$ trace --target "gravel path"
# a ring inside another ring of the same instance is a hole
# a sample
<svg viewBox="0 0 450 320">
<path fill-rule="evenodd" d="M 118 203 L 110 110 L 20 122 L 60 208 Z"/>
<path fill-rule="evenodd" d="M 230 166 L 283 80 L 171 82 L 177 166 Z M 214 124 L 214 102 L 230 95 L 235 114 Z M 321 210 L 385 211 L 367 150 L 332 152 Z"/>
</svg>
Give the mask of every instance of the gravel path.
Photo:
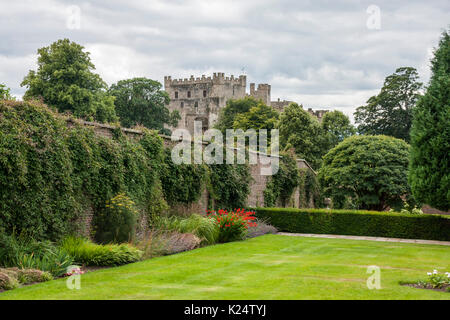
<svg viewBox="0 0 450 320">
<path fill-rule="evenodd" d="M 378 241 L 389 242 L 411 243 L 422 244 L 428 244 L 441 245 L 450 246 L 450 241 L 423 240 L 417 239 L 412 239 L 390 238 L 379 237 L 359 236 L 338 235 L 320 234 L 313 234 L 293 233 L 279 232 L 276 234 L 281 235 L 289 236 L 304 237 L 327 238 L 334 239 L 339 239 L 362 240 Z"/>
</svg>

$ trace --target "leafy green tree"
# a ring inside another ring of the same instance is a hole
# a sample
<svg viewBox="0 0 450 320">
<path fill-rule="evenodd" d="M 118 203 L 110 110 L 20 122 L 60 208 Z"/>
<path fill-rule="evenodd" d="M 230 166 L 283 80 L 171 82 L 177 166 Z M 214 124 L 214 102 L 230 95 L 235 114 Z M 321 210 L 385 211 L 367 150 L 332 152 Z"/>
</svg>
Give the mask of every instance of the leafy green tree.
<svg viewBox="0 0 450 320">
<path fill-rule="evenodd" d="M 322 156 L 326 151 L 327 144 L 326 137 L 317 118 L 311 115 L 296 103 L 290 103 L 281 114 L 279 124 L 280 145 L 285 150 L 293 148 L 298 156 L 306 160 L 315 168 L 319 168 L 321 163 Z"/>
<path fill-rule="evenodd" d="M 115 96 L 115 107 L 117 115 L 119 116 L 121 125 L 125 127 L 132 127 L 138 125 L 142 125 L 151 129 L 155 129 L 168 134 L 168 130 L 164 128 L 164 123 L 176 127 L 179 120 L 181 118 L 179 112 L 176 110 L 171 113 L 167 107 L 169 100 L 168 94 L 162 90 L 162 85 L 157 81 L 145 78 L 133 78 L 119 81 L 111 86 L 108 92 L 110 95 Z"/>
<path fill-rule="evenodd" d="M 260 101 L 252 97 L 246 97 L 241 99 L 232 99 L 228 100 L 225 107 L 221 110 L 217 121 L 214 127 L 218 129 L 223 132 L 227 129 L 232 129 L 234 124 L 235 118 L 237 115 L 245 113 L 249 111 L 253 107 L 257 107 Z"/>
<path fill-rule="evenodd" d="M 275 128 L 277 124 L 279 113 L 275 109 L 270 106 L 265 105 L 265 104 L 261 102 L 256 106 L 252 107 L 248 112 L 236 115 L 233 124 L 233 129 L 243 129 L 241 130 L 254 129 L 256 130 L 261 129 L 265 129 L 270 130 Z"/>
<path fill-rule="evenodd" d="M 432 75 L 425 95 L 419 100 L 414 112 L 411 133 L 411 150 L 409 179 L 414 197 L 418 200 L 428 204 L 436 208 L 447 211 L 450 207 L 450 112 L 450 36 L 448 30 L 442 34 L 439 45 L 431 62 Z"/>
<path fill-rule="evenodd" d="M 6 87 L 6 85 L 2 84 L 0 84 L 0 100 L 15 100 L 15 99 L 10 93 L 10 88 Z"/>
<path fill-rule="evenodd" d="M 24 79 L 21 85 L 28 87 L 23 99 L 37 98 L 42 100 L 48 105 L 54 107 L 60 112 L 71 112 L 77 117 L 83 118 L 90 121 L 95 120 L 101 122 L 113 122 L 118 120 L 114 108 L 114 98 L 106 94 L 107 84 L 101 79 L 99 75 L 92 72 L 95 68 L 90 59 L 89 53 L 84 51 L 84 47 L 67 39 L 55 41 L 49 46 L 38 49 L 38 71 L 30 70 L 28 74 Z"/>
<path fill-rule="evenodd" d="M 321 124 L 322 128 L 325 132 L 327 136 L 328 144 L 328 150 L 334 147 L 346 138 L 355 134 L 356 130 L 349 120 L 349 117 L 342 113 L 341 111 L 336 110 L 325 113 L 322 119 Z"/>
<path fill-rule="evenodd" d="M 409 67 L 401 67 L 396 70 L 394 74 L 390 75 L 386 78 L 383 86 L 379 94 L 369 98 L 366 105 L 358 107 L 355 113 L 355 121 L 358 125 L 358 131 L 363 134 L 377 135 L 378 134 L 387 135 L 402 139 L 409 142 L 409 136 L 412 120 L 412 110 L 421 94 L 419 92 L 422 87 L 422 83 L 418 81 L 419 77 L 415 68 Z"/>
<path fill-rule="evenodd" d="M 409 146 L 404 140 L 382 135 L 374 136 L 353 136 L 346 139 L 328 152 L 324 157 L 323 164 L 319 172 L 319 179 L 325 195 L 332 198 L 334 207 L 342 207 L 344 199 L 350 199 L 356 208 L 372 210 L 385 210 L 389 207 L 399 207 L 403 204 L 402 197 L 410 193 L 407 181 Z"/>
</svg>

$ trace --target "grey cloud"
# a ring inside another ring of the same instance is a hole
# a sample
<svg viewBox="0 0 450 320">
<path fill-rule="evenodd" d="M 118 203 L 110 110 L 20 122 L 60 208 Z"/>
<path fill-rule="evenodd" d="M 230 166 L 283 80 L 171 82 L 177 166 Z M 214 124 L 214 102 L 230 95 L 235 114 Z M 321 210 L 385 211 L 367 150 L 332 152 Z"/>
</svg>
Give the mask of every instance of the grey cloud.
<svg viewBox="0 0 450 320">
<path fill-rule="evenodd" d="M 408 1 L 336 1 L 328 0 L 314 1 L 236 0 L 142 1 L 58 1 L 54 0 L 32 1 L 19 0 L 0 5 L 9 9 L 0 13 L 0 81 L 13 88 L 13 93 L 19 96 L 25 91 L 18 85 L 31 67 L 37 49 L 61 38 L 67 37 L 83 45 L 90 51 L 98 72 L 109 84 L 123 78 L 135 76 L 145 76 L 161 81 L 164 75 L 184 77 L 219 71 L 237 75 L 244 68 L 250 82 L 272 83 L 272 97 L 302 101 L 306 107 L 342 109 L 348 114 L 379 90 L 385 77 L 401 66 L 412 66 L 418 69 L 425 83 L 430 75 L 427 66 L 431 48 L 436 45 L 441 31 L 448 26 L 450 3 L 446 0 L 424 3 L 418 0 Z M 368 15 L 365 9 L 372 4 L 379 6 L 381 13 L 381 30 L 369 30 L 366 26 Z M 69 30 L 66 25 L 68 15 L 67 8 L 71 5 L 78 5 L 81 10 L 81 30 Z"/>
</svg>

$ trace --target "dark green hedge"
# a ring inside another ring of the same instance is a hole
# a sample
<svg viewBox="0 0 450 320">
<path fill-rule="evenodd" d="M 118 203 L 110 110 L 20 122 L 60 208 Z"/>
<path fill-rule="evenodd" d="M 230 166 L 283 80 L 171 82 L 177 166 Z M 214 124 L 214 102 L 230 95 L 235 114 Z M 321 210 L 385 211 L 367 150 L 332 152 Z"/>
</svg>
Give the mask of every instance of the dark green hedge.
<svg viewBox="0 0 450 320">
<path fill-rule="evenodd" d="M 404 214 L 372 211 L 311 209 L 275 208 L 255 208 L 257 218 L 267 219 L 269 223 L 276 227 L 281 231 L 300 233 L 331 234 L 386 237 L 414 239 L 442 240 L 446 241 L 450 241 L 450 217 L 435 215 L 408 215 Z"/>
</svg>

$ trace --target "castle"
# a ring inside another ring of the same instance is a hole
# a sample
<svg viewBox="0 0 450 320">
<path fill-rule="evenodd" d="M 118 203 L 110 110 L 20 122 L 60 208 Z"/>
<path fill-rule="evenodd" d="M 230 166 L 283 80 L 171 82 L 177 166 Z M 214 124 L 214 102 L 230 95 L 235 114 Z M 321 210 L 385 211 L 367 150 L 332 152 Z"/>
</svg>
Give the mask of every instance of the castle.
<svg viewBox="0 0 450 320">
<path fill-rule="evenodd" d="M 192 76 L 184 79 L 173 79 L 169 76 L 164 76 L 164 87 L 170 98 L 169 111 L 178 110 L 181 116 L 181 119 L 178 124 L 178 128 L 188 129 L 192 134 L 194 130 L 194 121 L 201 121 L 203 131 L 212 128 L 218 117 L 220 109 L 226 106 L 226 102 L 230 99 L 240 99 L 247 96 L 251 96 L 273 107 L 279 111 L 283 111 L 284 107 L 293 101 L 282 101 L 271 101 L 271 86 L 268 84 L 259 84 L 255 90 L 255 83 L 250 83 L 250 93 L 246 94 L 246 75 L 240 75 L 237 79 L 232 75 L 226 78 L 224 73 L 214 73 L 212 77 L 207 77 L 203 74 L 201 78 Z M 320 121 L 323 115 L 328 110 L 320 110 L 314 111 L 309 108 L 308 112 L 317 117 Z"/>
</svg>

